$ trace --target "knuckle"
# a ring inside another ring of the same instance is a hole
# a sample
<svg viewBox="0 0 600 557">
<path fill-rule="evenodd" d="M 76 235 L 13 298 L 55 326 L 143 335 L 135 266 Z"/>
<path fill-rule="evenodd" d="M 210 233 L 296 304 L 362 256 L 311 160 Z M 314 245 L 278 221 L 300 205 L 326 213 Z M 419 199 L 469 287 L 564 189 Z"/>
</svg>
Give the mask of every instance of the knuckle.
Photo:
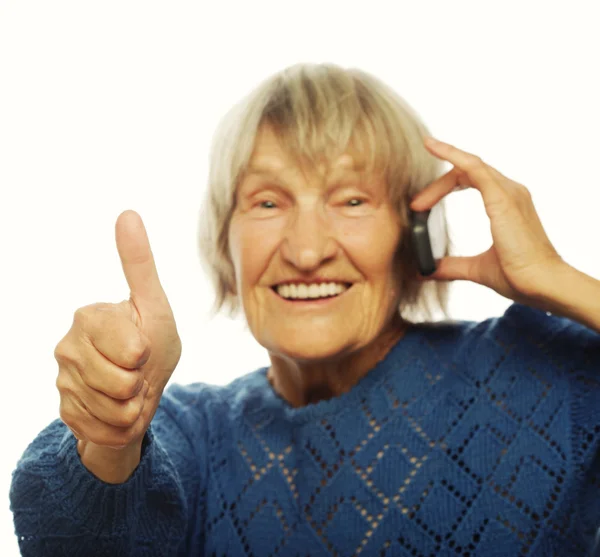
<svg viewBox="0 0 600 557">
<path fill-rule="evenodd" d="M 79 334 L 84 337 L 88 337 L 94 331 L 101 329 L 102 324 L 106 324 L 109 317 L 113 311 L 110 304 L 98 303 L 78 308 L 74 313 L 73 326 L 80 331 Z"/>
<path fill-rule="evenodd" d="M 94 306 L 90 305 L 88 306 L 81 307 L 74 311 L 73 319 L 74 323 L 84 329 L 95 312 L 94 310 Z"/>
<path fill-rule="evenodd" d="M 146 350 L 146 346 L 144 344 L 141 340 L 138 340 L 129 342 L 124 352 L 124 356 L 127 362 L 129 362 L 132 366 L 136 365 L 140 361 Z"/>
<path fill-rule="evenodd" d="M 530 191 L 526 186 L 519 184 L 518 190 L 520 193 L 520 195 L 526 199 L 532 199 L 532 195 Z"/>
<path fill-rule="evenodd" d="M 59 363 L 63 361 L 65 356 L 64 349 L 64 341 L 61 340 L 56 346 L 53 353 L 54 357 Z"/>
<path fill-rule="evenodd" d="M 135 423 L 141 414 L 143 408 L 144 402 L 141 397 L 137 397 L 129 401 L 127 406 L 128 412 L 131 417 L 131 423 Z"/>
<path fill-rule="evenodd" d="M 55 385 L 57 389 L 61 394 L 65 393 L 68 389 L 69 385 L 69 383 L 64 373 L 60 372 L 59 373 L 55 381 Z"/>
<path fill-rule="evenodd" d="M 60 367 L 63 366 L 71 366 L 81 372 L 84 367 L 83 359 L 79 350 L 73 346 L 73 342 L 69 340 L 66 337 L 58 343 L 54 351 L 54 357 Z"/>
<path fill-rule="evenodd" d="M 133 397 L 138 393 L 140 389 L 143 384 L 143 376 L 129 372 L 130 377 L 126 379 L 121 380 L 115 389 L 115 396 L 120 399 L 129 399 Z"/>
<path fill-rule="evenodd" d="M 122 382 L 121 382 L 116 386 L 114 387 L 113 392 L 115 398 L 122 399 L 127 399 L 133 397 L 131 386 L 128 385 Z"/>
<path fill-rule="evenodd" d="M 69 427 L 77 427 L 77 420 L 75 415 L 71 408 L 64 404 L 64 401 L 61 400 L 61 403 L 59 409 L 59 416 L 62 421 Z"/>
<path fill-rule="evenodd" d="M 56 360 L 60 363 L 72 361 L 71 360 L 73 356 L 72 350 L 68 346 L 68 342 L 63 338 L 56 346 L 54 350 L 54 356 Z"/>
<path fill-rule="evenodd" d="M 468 159 L 467 164 L 468 167 L 473 169 L 480 168 L 485 165 L 483 161 L 479 156 L 475 155 L 471 155 Z"/>
<path fill-rule="evenodd" d="M 141 412 L 141 404 L 135 401 L 131 401 L 125 406 L 119 416 L 120 425 L 124 427 L 129 427 L 133 426 L 139 417 Z"/>
</svg>

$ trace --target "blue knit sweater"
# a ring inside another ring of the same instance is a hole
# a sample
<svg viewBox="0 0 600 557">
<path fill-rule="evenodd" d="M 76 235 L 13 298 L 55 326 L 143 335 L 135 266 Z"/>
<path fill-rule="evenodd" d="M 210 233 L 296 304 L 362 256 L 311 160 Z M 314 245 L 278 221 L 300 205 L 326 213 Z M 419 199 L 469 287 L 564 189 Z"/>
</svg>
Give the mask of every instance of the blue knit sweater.
<svg viewBox="0 0 600 557">
<path fill-rule="evenodd" d="M 503 316 L 478 323 L 465 321 L 415 326 L 349 393 L 294 410 L 270 388 L 264 368 L 244 376 L 221 388 L 204 384 L 169 387 L 144 440 L 141 463 L 125 484 L 108 485 L 90 474 L 80 462 L 74 437 L 59 419 L 51 424 L 28 447 L 15 470 L 10 495 L 17 535 L 23 556 L 298 556 L 340 555 L 429 556 L 589 556 L 600 520 L 600 335 L 580 324 L 514 303 Z"/>
</svg>

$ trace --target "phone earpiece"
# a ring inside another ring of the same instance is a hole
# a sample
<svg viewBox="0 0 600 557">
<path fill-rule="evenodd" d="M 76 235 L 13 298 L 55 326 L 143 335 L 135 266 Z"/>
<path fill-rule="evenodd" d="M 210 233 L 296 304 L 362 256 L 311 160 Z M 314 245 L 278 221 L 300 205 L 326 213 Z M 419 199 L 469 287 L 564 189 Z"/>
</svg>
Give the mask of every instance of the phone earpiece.
<svg viewBox="0 0 600 557">
<path fill-rule="evenodd" d="M 431 211 L 430 210 L 420 212 L 410 211 L 410 225 L 411 239 L 419 271 L 424 276 L 432 275 L 436 270 L 436 263 L 433 254 L 428 225 L 428 221 Z"/>
</svg>

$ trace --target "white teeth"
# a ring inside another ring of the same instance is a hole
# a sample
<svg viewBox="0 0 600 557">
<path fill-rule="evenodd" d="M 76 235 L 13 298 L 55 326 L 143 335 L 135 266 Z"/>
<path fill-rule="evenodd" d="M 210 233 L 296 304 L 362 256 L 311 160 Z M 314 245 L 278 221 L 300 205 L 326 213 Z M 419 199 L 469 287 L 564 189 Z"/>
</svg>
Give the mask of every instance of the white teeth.
<svg viewBox="0 0 600 557">
<path fill-rule="evenodd" d="M 308 287 L 303 284 L 299 284 L 297 290 L 297 298 L 307 298 L 308 296 Z"/>
<path fill-rule="evenodd" d="M 348 287 L 344 284 L 340 283 L 325 283 L 317 284 L 313 283 L 309 285 L 303 284 L 292 284 L 280 285 L 276 287 L 277 293 L 284 298 L 299 299 L 313 299 L 338 295 L 345 291 Z"/>
</svg>

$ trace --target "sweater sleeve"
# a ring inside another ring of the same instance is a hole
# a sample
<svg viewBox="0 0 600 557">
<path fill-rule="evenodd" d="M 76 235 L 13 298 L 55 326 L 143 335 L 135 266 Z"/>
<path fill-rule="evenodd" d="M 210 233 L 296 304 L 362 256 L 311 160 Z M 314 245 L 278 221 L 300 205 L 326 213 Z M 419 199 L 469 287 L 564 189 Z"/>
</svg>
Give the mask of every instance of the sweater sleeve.
<svg viewBox="0 0 600 557">
<path fill-rule="evenodd" d="M 13 473 L 10 495 L 11 508 L 21 553 L 24 557 L 67 555 L 106 556 L 157 556 L 199 554 L 197 544 L 201 542 L 195 534 L 203 505 L 202 482 L 202 464 L 205 446 L 200 439 L 192 439 L 185 426 L 189 414 L 182 410 L 175 394 L 166 392 L 143 442 L 140 463 L 130 478 L 123 484 L 107 484 L 86 469 L 79 457 L 74 436 L 61 420 L 56 420 L 40 433 L 25 451 Z M 203 432 L 195 415 L 196 431 Z"/>
</svg>

